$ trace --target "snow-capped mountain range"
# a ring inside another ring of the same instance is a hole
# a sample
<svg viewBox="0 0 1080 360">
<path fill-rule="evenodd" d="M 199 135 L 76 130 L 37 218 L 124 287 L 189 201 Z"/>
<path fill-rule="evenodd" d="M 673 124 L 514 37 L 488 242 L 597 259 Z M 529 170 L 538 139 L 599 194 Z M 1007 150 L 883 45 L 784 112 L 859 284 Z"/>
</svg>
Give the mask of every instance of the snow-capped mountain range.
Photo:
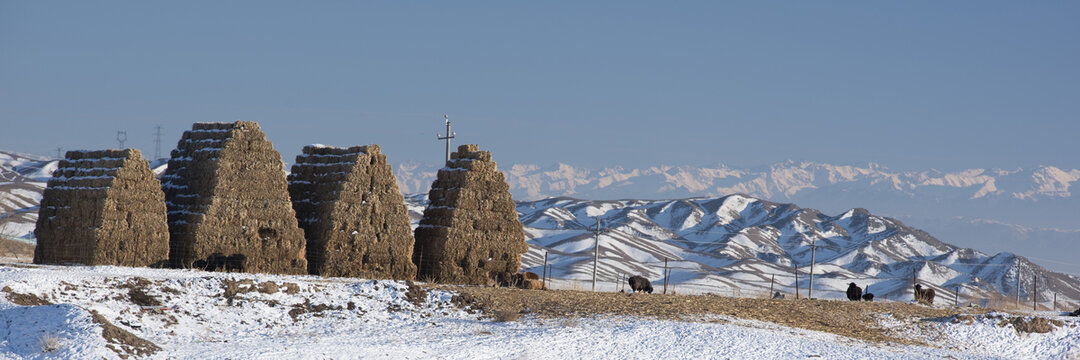
<svg viewBox="0 0 1080 360">
<path fill-rule="evenodd" d="M 873 215 L 863 209 L 850 209 L 833 216 L 814 210 L 746 195 L 711 196 L 673 200 L 581 200 L 565 197 L 519 202 L 518 209 L 531 246 L 523 261 L 523 268 L 542 274 L 545 252 L 555 277 L 585 281 L 591 278 L 596 218 L 602 219 L 598 278 L 614 287 L 621 277 L 635 274 L 646 275 L 656 283 L 662 279 L 665 258 L 671 269 L 671 282 L 682 291 L 709 292 L 765 292 L 771 287 L 790 293 L 794 291 L 796 267 L 801 275 L 797 282 L 805 297 L 811 253 L 811 244 L 815 245 L 815 297 L 839 297 L 850 281 L 866 287 L 879 296 L 895 299 L 911 298 L 912 276 L 946 294 L 958 290 L 964 299 L 999 299 L 1016 294 L 1016 275 L 1019 267 L 1021 298 L 1028 298 L 1035 290 L 1037 280 L 1039 301 L 1048 302 L 1056 293 L 1060 301 L 1080 301 L 1080 277 L 1047 270 L 1029 259 L 1009 253 L 990 254 L 950 245 L 892 218 Z M 24 236 L 31 235 L 42 191 L 57 161 L 0 152 L 0 206 L 8 217 L 2 226 L 7 235 Z M 611 186 L 643 186 L 638 180 L 654 178 L 640 175 L 636 177 L 595 178 L 594 183 L 566 180 L 577 185 L 565 189 L 605 189 Z M 1060 171 L 1056 189 L 1011 197 L 1017 201 L 1071 198 L 1067 171 Z M 515 189 L 558 189 L 552 185 L 539 186 L 526 180 L 543 178 L 543 172 L 530 173 L 512 165 L 508 175 Z M 420 188 L 410 188 L 426 178 L 423 171 L 405 164 L 395 168 L 403 191 L 415 192 Z M 425 194 L 406 196 L 415 219 L 422 212 Z M 824 174 L 817 188 L 838 187 L 836 179 L 855 179 L 863 175 L 832 178 Z M 768 174 L 751 181 L 768 190 Z M 941 184 L 967 184 L 945 174 Z M 984 192 L 982 198 L 1003 196 L 1005 191 Z M 154 161 L 155 171 L 164 170 L 165 161 Z M 785 190 L 784 194 L 798 194 L 809 190 Z M 876 181 L 864 177 L 862 181 L 875 186 Z M 672 189 L 686 188 L 669 184 Z M 587 170 L 581 179 L 589 179 Z"/>
</svg>

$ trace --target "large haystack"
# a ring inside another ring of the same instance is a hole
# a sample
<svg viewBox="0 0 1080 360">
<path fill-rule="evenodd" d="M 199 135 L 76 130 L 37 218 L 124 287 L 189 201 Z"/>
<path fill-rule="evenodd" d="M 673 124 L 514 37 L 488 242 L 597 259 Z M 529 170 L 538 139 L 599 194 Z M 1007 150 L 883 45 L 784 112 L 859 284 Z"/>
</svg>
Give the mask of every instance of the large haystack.
<svg viewBox="0 0 1080 360">
<path fill-rule="evenodd" d="M 306 146 L 298 157 L 289 177 L 289 190 L 297 216 L 307 238 L 308 271 L 315 275 L 349 277 L 407 279 L 415 278 L 416 268 L 411 259 L 414 242 L 407 209 L 385 154 L 380 153 L 378 145 L 344 147 Z"/>
<path fill-rule="evenodd" d="M 143 159 L 138 149 L 94 151 L 69 151 L 56 169 L 43 194 L 35 235 L 37 239 L 34 262 L 40 264 L 72 264 L 138 266 L 162 266 L 168 258 L 168 232 L 164 194 L 147 161 Z"/>
<path fill-rule="evenodd" d="M 305 274 L 307 269 L 303 232 L 299 227 L 288 195 L 283 161 L 257 123 L 238 121 L 233 123 L 195 123 L 192 130 L 185 132 L 172 154 L 166 171 L 162 178 L 167 203 L 170 238 L 170 264 L 175 267 L 198 267 L 214 270 L 226 268 L 255 272 L 293 274 Z"/>
<path fill-rule="evenodd" d="M 416 243 L 413 260 L 418 266 L 418 278 L 448 283 L 485 284 L 518 271 L 522 254 L 527 251 L 523 227 L 518 218 L 516 208 L 503 174 L 499 172 L 488 151 L 479 151 L 477 145 L 461 145 L 438 175 L 429 193 L 429 204 L 415 233 Z"/>
</svg>

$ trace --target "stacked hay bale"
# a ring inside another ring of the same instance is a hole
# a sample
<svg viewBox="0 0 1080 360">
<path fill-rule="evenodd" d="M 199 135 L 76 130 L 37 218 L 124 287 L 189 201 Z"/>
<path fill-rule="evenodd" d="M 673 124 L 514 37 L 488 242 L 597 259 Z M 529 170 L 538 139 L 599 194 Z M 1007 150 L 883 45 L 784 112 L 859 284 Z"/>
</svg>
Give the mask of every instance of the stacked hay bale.
<svg viewBox="0 0 1080 360">
<path fill-rule="evenodd" d="M 413 260 L 418 266 L 418 277 L 446 283 L 487 284 L 515 274 L 520 266 L 521 257 L 527 250 L 523 228 L 518 218 L 516 208 L 503 174 L 499 172 L 488 151 L 479 151 L 477 145 L 461 145 L 437 176 L 429 193 L 429 202 L 419 226 L 415 231 L 416 245 Z"/>
<path fill-rule="evenodd" d="M 168 212 L 170 239 L 170 262 L 173 267 L 203 267 L 210 270 L 220 269 L 283 274 L 305 274 L 307 269 L 303 232 L 298 226 L 287 190 L 284 167 L 280 154 L 267 139 L 257 123 L 239 121 L 232 123 L 196 123 L 191 130 L 185 132 L 172 154 L 166 171 L 162 178 Z"/>
<path fill-rule="evenodd" d="M 162 266 L 168 258 L 168 232 L 164 194 L 147 161 L 143 159 L 138 149 L 94 151 L 69 151 L 56 169 L 43 194 L 35 235 L 37 239 L 34 262 L 40 264 L 72 264 L 138 266 Z"/>
<path fill-rule="evenodd" d="M 289 190 L 297 216 L 307 238 L 307 251 L 308 269 L 311 274 L 327 276 L 404 279 L 415 278 L 416 268 L 411 259 L 414 241 L 407 209 L 385 154 L 381 154 L 379 145 L 346 147 L 306 146 L 296 160 L 289 178 Z"/>
</svg>

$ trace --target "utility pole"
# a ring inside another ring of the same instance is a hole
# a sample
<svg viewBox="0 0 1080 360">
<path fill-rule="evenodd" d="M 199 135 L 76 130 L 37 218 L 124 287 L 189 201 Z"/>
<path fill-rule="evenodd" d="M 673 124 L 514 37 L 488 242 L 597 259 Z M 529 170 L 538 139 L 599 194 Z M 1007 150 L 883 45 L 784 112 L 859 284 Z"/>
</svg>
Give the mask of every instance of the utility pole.
<svg viewBox="0 0 1080 360">
<path fill-rule="evenodd" d="M 808 299 L 812 299 L 813 284 L 814 278 L 814 270 L 816 243 L 816 237 L 812 238 L 812 242 L 811 246 L 812 254 L 811 258 L 809 278 Z"/>
<path fill-rule="evenodd" d="M 1019 307 L 1020 299 L 1020 261 L 1018 257 L 1017 261 L 1016 282 L 1016 306 Z"/>
<path fill-rule="evenodd" d="M 156 129 L 155 134 L 155 147 L 154 160 L 161 159 L 161 133 L 162 127 L 159 125 L 154 128 Z"/>
<path fill-rule="evenodd" d="M 597 279 L 597 269 L 599 253 L 599 240 L 601 224 L 602 219 L 600 217 L 596 217 L 596 228 L 595 232 L 594 253 L 594 263 L 592 277 L 592 291 L 595 292 Z"/>
<path fill-rule="evenodd" d="M 127 140 L 127 136 L 126 131 L 117 131 L 117 140 L 119 144 L 119 149 L 124 149 L 124 144 Z"/>
<path fill-rule="evenodd" d="M 1033 269 L 1033 293 L 1032 297 L 1033 305 L 1033 311 L 1037 311 L 1038 293 L 1037 281 L 1037 277 Z"/>
<path fill-rule="evenodd" d="M 447 163 L 450 159 L 450 154 L 451 144 L 450 139 L 455 138 L 456 133 L 451 133 L 451 123 L 448 119 L 448 115 L 444 115 L 446 128 L 446 134 L 445 136 L 437 134 L 437 139 L 446 141 L 445 160 Z"/>
</svg>

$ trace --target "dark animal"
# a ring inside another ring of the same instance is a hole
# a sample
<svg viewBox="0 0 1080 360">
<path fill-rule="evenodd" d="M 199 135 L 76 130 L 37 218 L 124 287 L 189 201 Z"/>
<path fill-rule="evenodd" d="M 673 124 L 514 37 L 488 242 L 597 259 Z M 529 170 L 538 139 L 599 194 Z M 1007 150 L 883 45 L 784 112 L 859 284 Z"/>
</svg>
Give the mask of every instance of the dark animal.
<svg viewBox="0 0 1080 360">
<path fill-rule="evenodd" d="M 245 270 L 247 257 L 243 254 L 234 254 L 227 257 L 224 265 L 226 272 L 231 272 L 235 270 L 239 272 L 244 272 Z"/>
<path fill-rule="evenodd" d="M 777 291 L 772 295 L 772 299 L 784 299 L 785 297 L 785 295 L 778 291 Z"/>
<path fill-rule="evenodd" d="M 915 298 L 917 302 L 923 304 L 928 305 L 932 305 L 934 300 L 935 294 L 935 290 L 931 288 L 922 288 L 920 284 L 915 284 Z"/>
<path fill-rule="evenodd" d="M 650 281 L 643 277 L 639 276 L 631 276 L 628 281 L 631 288 L 633 292 L 644 291 L 651 294 L 653 291 Z"/>
<path fill-rule="evenodd" d="M 205 261 L 205 265 L 202 270 L 209 271 L 216 271 L 219 269 L 224 269 L 226 265 L 227 258 L 224 254 L 220 253 L 212 253 Z"/>
<path fill-rule="evenodd" d="M 854 301 L 859 301 L 862 296 L 862 289 L 854 283 L 850 283 L 848 288 L 846 294 L 849 300 Z"/>
<path fill-rule="evenodd" d="M 872 302 L 875 294 L 869 293 L 868 292 L 864 294 L 863 293 L 862 300 L 866 301 L 870 301 Z"/>
<path fill-rule="evenodd" d="M 1073 316 L 1077 316 L 1080 317 L 1080 308 L 1077 309 L 1077 310 L 1069 314 L 1069 315 Z"/>
</svg>

